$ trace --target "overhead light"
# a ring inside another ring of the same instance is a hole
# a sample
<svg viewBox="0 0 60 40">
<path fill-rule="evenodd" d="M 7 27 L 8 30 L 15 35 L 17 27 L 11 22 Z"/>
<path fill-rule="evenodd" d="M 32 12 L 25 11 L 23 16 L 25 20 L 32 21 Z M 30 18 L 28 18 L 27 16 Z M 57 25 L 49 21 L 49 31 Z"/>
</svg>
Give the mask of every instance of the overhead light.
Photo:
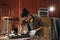
<svg viewBox="0 0 60 40">
<path fill-rule="evenodd" d="M 55 7 L 51 6 L 49 9 L 49 11 L 53 12 L 55 9 Z"/>
</svg>

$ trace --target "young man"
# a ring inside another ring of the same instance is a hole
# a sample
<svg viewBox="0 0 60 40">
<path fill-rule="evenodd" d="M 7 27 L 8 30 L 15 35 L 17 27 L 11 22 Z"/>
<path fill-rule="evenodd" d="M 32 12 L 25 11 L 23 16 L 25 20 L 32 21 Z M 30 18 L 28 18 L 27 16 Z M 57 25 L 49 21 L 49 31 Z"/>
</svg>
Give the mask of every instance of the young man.
<svg viewBox="0 0 60 40">
<path fill-rule="evenodd" d="M 39 30 L 43 27 L 39 27 L 42 25 L 42 20 L 37 16 L 30 14 L 28 10 L 27 9 L 23 9 L 23 11 L 21 15 L 23 23 L 22 21 L 22 24 L 26 23 L 27 25 L 27 27 L 29 31 L 29 35 L 32 36 L 36 34 L 39 34 L 40 33 Z M 39 33 L 37 33 L 37 32 L 38 32 Z"/>
</svg>

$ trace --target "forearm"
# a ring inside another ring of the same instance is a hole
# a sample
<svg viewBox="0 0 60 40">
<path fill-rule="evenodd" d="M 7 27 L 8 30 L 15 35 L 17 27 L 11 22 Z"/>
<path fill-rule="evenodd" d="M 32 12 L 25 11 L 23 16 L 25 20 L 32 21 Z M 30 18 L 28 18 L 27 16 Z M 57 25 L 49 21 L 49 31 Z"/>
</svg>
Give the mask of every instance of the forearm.
<svg viewBox="0 0 60 40">
<path fill-rule="evenodd" d="M 42 29 L 42 27 L 38 27 L 40 28 L 34 29 L 37 31 L 41 29 Z"/>
</svg>

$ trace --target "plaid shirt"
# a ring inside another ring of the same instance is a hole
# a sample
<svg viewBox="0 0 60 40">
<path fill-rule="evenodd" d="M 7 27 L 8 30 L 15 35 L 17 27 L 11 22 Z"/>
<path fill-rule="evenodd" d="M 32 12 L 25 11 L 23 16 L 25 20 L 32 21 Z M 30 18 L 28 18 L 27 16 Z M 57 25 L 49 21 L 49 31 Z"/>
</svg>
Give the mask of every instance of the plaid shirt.
<svg viewBox="0 0 60 40">
<path fill-rule="evenodd" d="M 33 20 L 32 24 L 33 22 L 33 27 L 34 29 L 38 28 L 42 25 L 42 21 L 40 17 L 36 16 L 33 15 Z"/>
<path fill-rule="evenodd" d="M 22 25 L 27 24 L 27 27 L 30 32 L 32 30 L 38 28 L 42 25 L 42 21 L 40 17 L 32 15 L 32 19 L 33 19 L 31 23 L 29 19 L 29 22 L 27 22 L 24 20 L 22 24 Z"/>
</svg>

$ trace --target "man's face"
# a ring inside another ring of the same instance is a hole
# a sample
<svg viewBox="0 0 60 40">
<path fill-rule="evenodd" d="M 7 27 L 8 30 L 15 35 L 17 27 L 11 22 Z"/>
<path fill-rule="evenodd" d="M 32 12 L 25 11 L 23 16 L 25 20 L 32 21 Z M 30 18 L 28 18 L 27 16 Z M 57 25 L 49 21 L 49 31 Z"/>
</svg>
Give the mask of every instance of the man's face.
<svg viewBox="0 0 60 40">
<path fill-rule="evenodd" d="M 27 17 L 25 17 L 21 19 L 23 20 L 21 21 L 26 20 L 27 20 Z"/>
<path fill-rule="evenodd" d="M 28 15 L 27 19 L 29 22 L 29 20 L 31 17 L 32 16 Z"/>
<path fill-rule="evenodd" d="M 27 20 L 28 22 L 31 17 L 30 14 L 29 16 L 22 18 L 22 20 Z"/>
</svg>

